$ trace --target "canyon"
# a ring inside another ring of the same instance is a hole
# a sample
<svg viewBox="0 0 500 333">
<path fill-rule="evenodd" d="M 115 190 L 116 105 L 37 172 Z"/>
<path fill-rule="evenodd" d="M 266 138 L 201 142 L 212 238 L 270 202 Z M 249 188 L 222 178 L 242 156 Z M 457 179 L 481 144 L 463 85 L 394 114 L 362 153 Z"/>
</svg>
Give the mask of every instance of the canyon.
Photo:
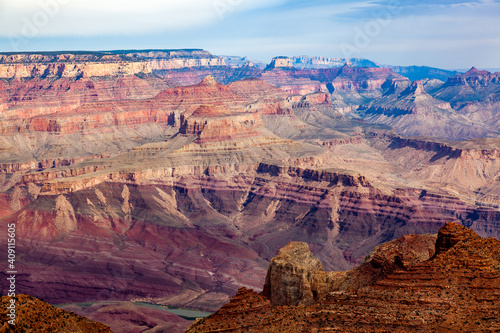
<svg viewBox="0 0 500 333">
<path fill-rule="evenodd" d="M 446 222 L 454 221 L 474 230 L 481 237 L 500 237 L 500 139 L 496 124 L 499 112 L 499 74 L 475 70 L 452 76 L 445 82 L 429 78 L 413 82 L 389 68 L 360 67 L 338 62 L 339 67 L 322 68 L 321 63 L 336 63 L 331 59 L 311 59 L 319 68 L 296 68 L 297 58 L 278 57 L 267 67 L 226 65 L 224 59 L 202 50 L 132 50 L 101 52 L 40 52 L 0 55 L 0 244 L 7 243 L 7 225 L 15 223 L 19 291 L 55 304 L 68 304 L 68 308 L 99 321 L 108 313 L 102 302 L 123 302 L 116 311 L 138 313 L 132 301 L 215 312 L 244 286 L 238 295 L 267 286 L 265 271 L 278 250 L 291 242 L 305 242 L 326 271 L 353 272 L 337 285 L 364 287 L 375 282 L 373 277 L 361 277 L 367 269 L 378 277 L 387 275 L 385 270 L 374 272 L 362 263 L 374 247 L 410 234 L 436 234 Z M 152 311 L 152 326 L 172 321 L 172 332 L 185 330 L 187 323 Z M 308 291 L 308 304 L 327 293 L 323 282 Z M 411 265 L 425 257 L 425 251 L 401 260 Z M 75 304 L 83 302 L 98 302 L 91 313 Z M 119 318 L 110 321 L 110 327 L 129 327 Z M 428 247 L 431 238 L 415 238 L 414 243 Z M 2 288 L 6 280 L 2 269 Z"/>
</svg>

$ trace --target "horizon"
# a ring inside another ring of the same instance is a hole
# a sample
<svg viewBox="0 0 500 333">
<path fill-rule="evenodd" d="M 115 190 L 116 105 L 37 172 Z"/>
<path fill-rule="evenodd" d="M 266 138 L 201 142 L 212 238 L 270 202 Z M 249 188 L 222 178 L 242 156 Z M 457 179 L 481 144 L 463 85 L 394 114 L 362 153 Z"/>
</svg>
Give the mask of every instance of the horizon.
<svg viewBox="0 0 500 333">
<path fill-rule="evenodd" d="M 253 62 L 260 62 L 268 65 L 274 58 L 281 57 L 286 57 L 290 58 L 299 57 L 335 58 L 346 59 L 341 57 L 330 57 L 318 55 L 287 55 L 275 56 L 270 59 L 269 62 L 263 61 L 259 59 L 251 59 L 244 55 L 215 54 L 207 50 L 198 48 L 182 49 L 155 49 L 147 48 L 145 49 L 131 49 L 97 50 L 54 50 L 42 51 L 38 50 L 30 51 L 6 52 L 0 51 L 0 55 L 17 54 L 27 53 L 30 54 L 41 54 L 45 53 L 49 54 L 53 53 L 57 54 L 72 53 L 117 53 L 140 52 L 156 52 L 179 51 L 205 51 L 216 57 L 246 57 Z M 491 72 L 491 73 L 500 72 L 500 68 L 487 68 L 475 66 L 474 65 L 469 68 L 442 68 L 423 65 L 410 65 L 384 64 L 376 63 L 380 66 L 399 67 L 424 67 L 433 68 L 450 71 L 455 71 L 464 73 L 474 68 L 478 70 L 485 70 Z M 353 57 L 352 59 L 366 60 L 371 61 L 371 59 Z"/>
<path fill-rule="evenodd" d="M 418 2 L 393 0 L 383 0 L 375 2 L 361 1 L 357 2 L 316 0 L 305 3 L 297 0 L 191 0 L 183 2 L 173 1 L 146 0 L 142 2 L 109 0 L 105 2 L 74 0 L 20 0 L 12 3 L 0 3 L 0 51 L 5 52 L 34 52 L 68 50 L 95 51 L 99 50 L 156 49 L 204 49 L 215 55 L 246 56 L 250 59 L 269 63 L 274 56 L 283 55 L 291 56 L 304 54 L 330 58 L 364 58 L 384 65 L 405 66 L 425 66 L 451 70 L 470 68 L 499 69 L 500 39 L 496 34 L 500 27 L 500 0 L 451 1 L 447 0 Z"/>
</svg>

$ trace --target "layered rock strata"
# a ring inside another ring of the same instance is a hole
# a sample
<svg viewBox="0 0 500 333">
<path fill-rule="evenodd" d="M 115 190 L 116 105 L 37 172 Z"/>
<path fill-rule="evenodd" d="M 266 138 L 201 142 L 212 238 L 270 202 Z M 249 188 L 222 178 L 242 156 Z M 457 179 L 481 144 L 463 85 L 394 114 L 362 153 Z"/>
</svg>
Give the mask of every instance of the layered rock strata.
<svg viewBox="0 0 500 333">
<path fill-rule="evenodd" d="M 198 67 L 221 66 L 225 65 L 223 59 L 212 55 L 208 52 L 203 50 L 148 50 L 138 51 L 131 50 L 127 51 L 83 52 L 76 53 L 68 52 L 56 52 L 8 53 L 0 54 L 0 79 L 21 79 L 37 77 L 50 78 L 56 77 L 60 78 L 95 77 L 142 74 L 149 74 L 156 70 L 164 70 L 182 68 Z"/>
</svg>

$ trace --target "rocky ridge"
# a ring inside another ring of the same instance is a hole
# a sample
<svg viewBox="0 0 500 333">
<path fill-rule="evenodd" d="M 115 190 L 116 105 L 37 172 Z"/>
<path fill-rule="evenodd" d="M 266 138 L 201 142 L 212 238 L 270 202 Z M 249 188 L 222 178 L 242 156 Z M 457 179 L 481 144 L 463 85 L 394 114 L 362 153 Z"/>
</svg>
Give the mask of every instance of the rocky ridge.
<svg viewBox="0 0 500 333">
<path fill-rule="evenodd" d="M 15 54 L 11 53 L 0 53 L 0 79 L 23 79 L 37 77 L 91 77 L 96 77 L 122 75 L 149 74 L 156 70 L 166 70 L 180 68 L 215 66 L 225 66 L 224 59 L 212 55 L 208 52 L 203 50 L 128 50 L 122 51 L 87 52 L 37 52 Z"/>
<path fill-rule="evenodd" d="M 69 332 L 88 333 L 107 332 L 112 333 L 111 329 L 107 326 L 101 323 L 93 321 L 70 311 L 58 309 L 43 301 L 27 295 L 21 294 L 15 296 L 16 306 L 16 314 L 15 325 L 11 325 L 7 322 L 9 321 L 7 306 L 9 306 L 11 298 L 3 295 L 0 300 L 1 307 L 0 314 L 1 314 L 0 329 L 3 332 L 59 332 L 64 333 Z"/>
<path fill-rule="evenodd" d="M 430 241 L 436 236 L 409 236 L 400 240 L 397 248 L 384 244 L 367 257 L 365 264 L 375 268 L 389 264 L 390 269 L 383 275 L 367 284 L 353 284 L 351 290 L 337 291 L 334 286 L 337 280 L 345 278 L 342 274 L 332 277 L 328 285 L 331 289 L 325 296 L 312 302 L 309 295 L 300 292 L 309 286 L 303 282 L 298 290 L 290 287 L 290 280 L 297 276 L 312 279 L 322 271 L 320 264 L 308 253 L 307 245 L 293 243 L 284 248 L 271 264 L 268 275 L 278 267 L 288 267 L 276 273 L 273 296 L 282 292 L 294 294 L 295 299 L 287 299 L 280 303 L 268 298 L 265 291 L 262 296 L 244 288 L 216 313 L 193 324 L 187 332 L 215 332 L 223 329 L 229 333 L 244 330 L 252 332 L 322 332 L 334 330 L 346 332 L 378 332 L 437 331 L 476 332 L 493 331 L 500 328 L 498 308 L 495 304 L 500 296 L 498 290 L 500 275 L 500 243 L 497 239 L 480 237 L 471 230 L 454 223 L 448 223 L 440 229 L 434 247 Z M 365 271 L 354 279 L 370 276 L 373 271 Z M 295 305 L 304 299 L 308 305 Z M 296 253 L 293 257 L 287 257 L 286 253 Z M 410 260 L 402 259 L 410 253 Z"/>
<path fill-rule="evenodd" d="M 366 106 L 360 106 L 359 110 L 365 114 L 364 119 L 370 122 L 389 125 L 393 128 L 400 134 L 407 136 L 428 136 L 433 135 L 439 137 L 445 137 L 451 139 L 467 139 L 479 137 L 495 136 L 499 135 L 496 130 L 487 126 L 475 124 L 464 116 L 456 112 L 451 107 L 449 103 L 437 99 L 428 94 L 424 89 L 422 81 L 414 81 L 409 87 L 402 91 L 394 87 L 394 93 L 388 93 Z"/>
</svg>

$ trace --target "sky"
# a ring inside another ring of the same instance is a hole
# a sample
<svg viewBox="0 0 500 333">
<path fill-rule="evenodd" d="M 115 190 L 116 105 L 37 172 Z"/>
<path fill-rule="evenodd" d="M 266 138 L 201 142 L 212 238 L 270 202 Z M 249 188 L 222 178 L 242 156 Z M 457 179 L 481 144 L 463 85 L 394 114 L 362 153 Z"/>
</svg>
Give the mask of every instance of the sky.
<svg viewBox="0 0 500 333">
<path fill-rule="evenodd" d="M 382 64 L 401 65 L 423 65 L 448 69 L 465 69 L 475 66 L 479 68 L 500 68 L 500 0 L 455 1 L 447 0 L 381 0 L 377 1 L 275 0 L 46 0 L 0 0 L 0 52 L 80 50 L 153 49 L 200 48 L 217 55 L 247 56 L 251 59 L 269 62 L 273 56 L 295 56 L 304 55 L 328 57 L 346 57 L 365 58 Z"/>
</svg>

